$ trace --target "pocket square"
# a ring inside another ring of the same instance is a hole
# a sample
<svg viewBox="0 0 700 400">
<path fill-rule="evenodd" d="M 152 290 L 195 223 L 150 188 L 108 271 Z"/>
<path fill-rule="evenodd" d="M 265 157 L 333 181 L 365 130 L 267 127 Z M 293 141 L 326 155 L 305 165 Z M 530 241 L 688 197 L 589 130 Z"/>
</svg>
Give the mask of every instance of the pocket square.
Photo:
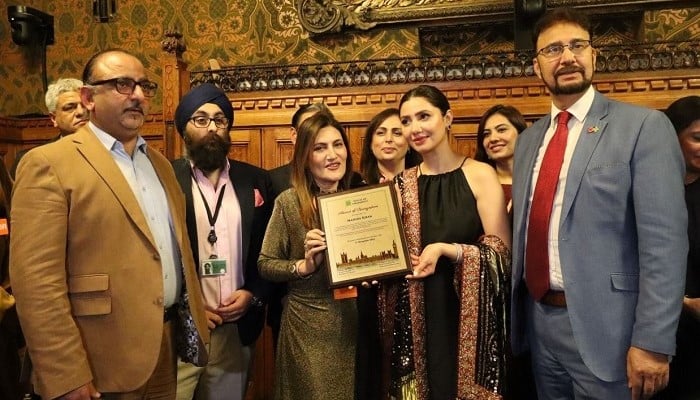
<svg viewBox="0 0 700 400">
<path fill-rule="evenodd" d="M 263 205 L 265 201 L 264 200 L 260 192 L 256 187 L 254 190 L 254 205 L 255 207 L 259 207 Z"/>
</svg>

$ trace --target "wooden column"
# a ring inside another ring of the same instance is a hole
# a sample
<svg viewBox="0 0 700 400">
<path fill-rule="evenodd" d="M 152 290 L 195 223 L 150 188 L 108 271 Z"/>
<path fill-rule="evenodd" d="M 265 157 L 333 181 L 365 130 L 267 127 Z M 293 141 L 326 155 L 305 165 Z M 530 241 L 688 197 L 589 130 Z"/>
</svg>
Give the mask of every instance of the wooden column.
<svg viewBox="0 0 700 400">
<path fill-rule="evenodd" d="M 162 59 L 163 72 L 162 81 L 162 92 L 163 120 L 165 125 L 164 140 L 166 157 L 172 160 L 181 157 L 183 153 L 183 142 L 174 125 L 174 117 L 175 111 L 180 99 L 189 89 L 189 73 L 187 69 L 187 63 L 183 60 L 182 56 L 186 49 L 181 33 L 174 29 L 165 33 L 165 37 L 161 44 L 163 50 Z"/>
</svg>

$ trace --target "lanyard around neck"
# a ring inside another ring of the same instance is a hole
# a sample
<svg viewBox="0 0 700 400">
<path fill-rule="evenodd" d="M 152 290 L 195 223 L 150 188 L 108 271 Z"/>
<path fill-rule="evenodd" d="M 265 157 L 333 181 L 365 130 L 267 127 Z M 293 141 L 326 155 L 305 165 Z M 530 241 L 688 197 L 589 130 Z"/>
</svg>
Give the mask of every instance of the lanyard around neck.
<svg viewBox="0 0 700 400">
<path fill-rule="evenodd" d="M 216 203 L 214 213 L 213 215 L 206 199 L 198 183 L 195 178 L 195 183 L 202 199 L 207 215 L 210 227 L 210 231 L 207 237 L 207 241 L 212 245 L 214 245 L 218 239 L 215 230 L 215 224 L 217 220 L 222 204 L 223 197 L 225 190 L 226 185 L 224 184 L 221 188 L 221 190 Z"/>
</svg>

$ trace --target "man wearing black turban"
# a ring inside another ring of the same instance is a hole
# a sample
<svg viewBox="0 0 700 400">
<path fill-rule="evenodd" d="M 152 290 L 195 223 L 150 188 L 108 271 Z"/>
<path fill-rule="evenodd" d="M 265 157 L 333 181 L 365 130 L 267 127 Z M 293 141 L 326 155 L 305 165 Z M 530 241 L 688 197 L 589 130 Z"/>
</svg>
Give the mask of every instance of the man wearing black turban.
<svg viewBox="0 0 700 400">
<path fill-rule="evenodd" d="M 230 132 L 234 117 L 230 101 L 222 90 L 211 84 L 203 84 L 193 89 L 182 98 L 175 112 L 175 124 L 186 145 L 187 156 L 172 163 L 186 199 L 186 217 L 192 250 L 198 270 L 211 337 L 208 366 L 200 368 L 183 362 L 178 363 L 178 399 L 244 399 L 249 366 L 255 342 L 262 329 L 264 320 L 264 302 L 270 293 L 270 284 L 258 276 L 257 261 L 274 200 L 269 176 L 267 171 L 246 163 L 227 158 L 230 146 Z"/>
</svg>

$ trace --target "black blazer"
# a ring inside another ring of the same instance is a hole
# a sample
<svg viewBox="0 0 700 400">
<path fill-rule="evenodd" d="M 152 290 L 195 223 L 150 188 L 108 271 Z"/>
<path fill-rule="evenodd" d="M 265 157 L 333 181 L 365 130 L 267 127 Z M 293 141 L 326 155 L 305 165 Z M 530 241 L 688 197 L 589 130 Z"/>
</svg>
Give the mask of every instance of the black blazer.
<svg viewBox="0 0 700 400">
<path fill-rule="evenodd" d="M 273 195 L 275 199 L 281 192 L 282 192 L 291 187 L 291 165 L 289 163 L 273 169 L 269 171 L 270 178 L 272 183 Z"/>
<path fill-rule="evenodd" d="M 243 264 L 245 283 L 243 289 L 249 290 L 256 297 L 266 302 L 272 289 L 271 283 L 261 278 L 258 273 L 257 262 L 268 222 L 271 215 L 275 197 L 272 194 L 272 186 L 268 172 L 262 169 L 246 163 L 230 159 L 230 178 L 241 208 Z M 193 205 L 192 178 L 189 160 L 182 158 L 172 162 L 175 173 L 186 199 L 186 219 L 189 237 L 195 261 L 195 265 L 199 265 L 198 240 L 195 215 Z M 239 334 L 242 344 L 247 346 L 255 342 L 262 330 L 264 319 L 264 307 L 251 306 L 247 313 L 237 321 Z M 258 189 L 264 201 L 261 206 L 255 207 L 254 189 Z M 200 234 L 203 238 L 209 233 Z"/>
</svg>

